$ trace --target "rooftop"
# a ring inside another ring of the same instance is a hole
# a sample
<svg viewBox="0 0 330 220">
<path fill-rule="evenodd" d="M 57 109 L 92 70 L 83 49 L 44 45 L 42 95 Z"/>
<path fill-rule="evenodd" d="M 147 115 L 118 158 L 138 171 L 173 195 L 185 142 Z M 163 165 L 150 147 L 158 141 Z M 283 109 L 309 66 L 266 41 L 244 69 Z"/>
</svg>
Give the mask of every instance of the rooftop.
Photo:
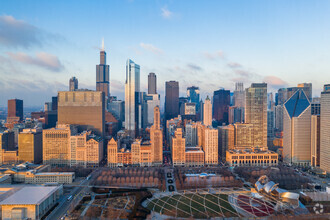
<svg viewBox="0 0 330 220">
<path fill-rule="evenodd" d="M 50 195 L 59 189 L 59 186 L 49 187 L 30 186 L 26 186 L 16 192 L 1 202 L 0 201 L 0 205 L 31 205 L 40 204 Z"/>
<path fill-rule="evenodd" d="M 39 176 L 44 175 L 74 175 L 74 172 L 40 172 L 42 173 L 37 173 L 34 175 L 41 175 Z"/>
</svg>

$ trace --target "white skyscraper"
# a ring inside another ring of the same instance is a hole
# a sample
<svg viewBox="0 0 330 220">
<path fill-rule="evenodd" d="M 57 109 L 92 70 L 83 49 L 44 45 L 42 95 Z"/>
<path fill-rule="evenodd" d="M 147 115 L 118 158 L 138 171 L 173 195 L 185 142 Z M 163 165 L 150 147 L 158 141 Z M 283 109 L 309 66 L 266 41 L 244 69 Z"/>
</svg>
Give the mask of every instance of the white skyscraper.
<svg viewBox="0 0 330 220">
<path fill-rule="evenodd" d="M 130 132 L 131 136 L 135 136 L 139 123 L 139 103 L 140 81 L 140 66 L 134 63 L 132 60 L 128 59 L 127 61 L 126 68 L 126 72 L 125 93 L 125 129 Z"/>
<path fill-rule="evenodd" d="M 324 89 L 322 93 L 321 94 L 321 103 L 320 130 L 320 168 L 328 173 L 330 173 L 330 84 L 326 84 L 328 85 L 324 85 Z"/>
<path fill-rule="evenodd" d="M 207 99 L 206 97 L 205 102 L 203 106 L 204 106 L 203 109 L 203 124 L 206 126 L 212 126 L 212 106 L 211 101 L 207 95 Z"/>
</svg>

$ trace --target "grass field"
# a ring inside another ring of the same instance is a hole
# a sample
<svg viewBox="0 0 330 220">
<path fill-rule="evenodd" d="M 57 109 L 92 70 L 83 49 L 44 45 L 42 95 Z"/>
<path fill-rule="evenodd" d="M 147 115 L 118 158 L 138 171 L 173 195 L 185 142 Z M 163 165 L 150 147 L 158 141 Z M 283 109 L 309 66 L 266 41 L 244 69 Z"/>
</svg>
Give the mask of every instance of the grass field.
<svg viewBox="0 0 330 220">
<path fill-rule="evenodd" d="M 189 217 L 198 218 L 221 217 L 238 217 L 237 213 L 228 202 L 228 195 L 222 194 L 184 194 L 180 195 L 166 196 L 159 199 L 155 199 L 148 203 L 148 208 L 153 211 L 170 216 L 177 217 L 183 217 L 187 218 Z"/>
</svg>

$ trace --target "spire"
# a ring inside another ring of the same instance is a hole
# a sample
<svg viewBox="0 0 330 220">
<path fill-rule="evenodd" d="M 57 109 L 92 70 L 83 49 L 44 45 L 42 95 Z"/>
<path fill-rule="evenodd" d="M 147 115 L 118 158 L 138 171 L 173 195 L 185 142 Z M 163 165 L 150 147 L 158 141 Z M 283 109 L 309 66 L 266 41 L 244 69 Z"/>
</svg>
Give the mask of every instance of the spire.
<svg viewBox="0 0 330 220">
<path fill-rule="evenodd" d="M 104 38 L 102 38 L 102 46 L 101 51 L 105 51 L 104 44 Z"/>
</svg>

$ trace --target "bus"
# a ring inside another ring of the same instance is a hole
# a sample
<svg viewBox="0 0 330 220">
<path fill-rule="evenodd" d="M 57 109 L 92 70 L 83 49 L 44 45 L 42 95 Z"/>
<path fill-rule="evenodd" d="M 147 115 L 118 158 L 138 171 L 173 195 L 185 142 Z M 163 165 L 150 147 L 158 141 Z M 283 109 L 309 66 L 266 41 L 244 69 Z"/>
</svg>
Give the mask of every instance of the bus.
<svg viewBox="0 0 330 220">
<path fill-rule="evenodd" d="M 70 195 L 67 200 L 70 201 L 73 197 L 74 196 Z"/>
<path fill-rule="evenodd" d="M 87 176 L 86 180 L 90 180 L 91 176 L 91 174 Z"/>
</svg>

